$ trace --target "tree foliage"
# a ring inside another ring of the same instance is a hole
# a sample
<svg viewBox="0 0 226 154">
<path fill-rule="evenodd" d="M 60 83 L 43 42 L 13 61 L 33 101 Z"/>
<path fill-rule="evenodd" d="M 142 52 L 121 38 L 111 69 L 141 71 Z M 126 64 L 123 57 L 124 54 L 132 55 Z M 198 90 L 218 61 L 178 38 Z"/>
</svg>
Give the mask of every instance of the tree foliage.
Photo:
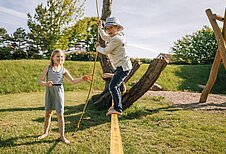
<svg viewBox="0 0 226 154">
<path fill-rule="evenodd" d="M 95 47 L 94 47 L 97 40 L 97 28 L 96 24 L 97 18 L 93 17 L 85 17 L 85 18 L 80 20 L 73 26 L 67 31 L 68 36 L 70 36 L 69 39 L 70 45 L 73 46 L 80 43 L 82 46 L 82 47 L 86 49 L 86 51 L 95 51 Z"/>
<path fill-rule="evenodd" d="M 47 2 L 47 6 L 42 5 L 44 4 L 39 4 L 36 8 L 34 17 L 32 17 L 28 12 L 28 26 L 30 30 L 34 40 L 39 47 L 40 47 L 42 51 L 47 51 L 47 55 L 50 55 L 50 53 L 56 46 L 56 45 L 60 46 L 65 47 L 65 43 L 67 43 L 67 39 L 63 32 L 66 29 L 83 15 L 83 8 L 84 0 L 48 0 Z"/>
<path fill-rule="evenodd" d="M 7 41 L 6 40 L 10 37 L 9 36 L 7 33 L 6 29 L 1 27 L 0 28 L 0 45 L 1 47 L 6 45 L 3 43 Z"/>
<path fill-rule="evenodd" d="M 217 49 L 217 43 L 214 36 L 214 33 L 211 28 L 205 26 L 200 30 L 199 30 L 193 34 L 184 36 L 183 38 L 174 43 L 174 45 L 172 48 L 172 50 L 175 54 L 176 61 L 183 62 L 190 64 L 208 64 L 213 62 Z"/>
</svg>

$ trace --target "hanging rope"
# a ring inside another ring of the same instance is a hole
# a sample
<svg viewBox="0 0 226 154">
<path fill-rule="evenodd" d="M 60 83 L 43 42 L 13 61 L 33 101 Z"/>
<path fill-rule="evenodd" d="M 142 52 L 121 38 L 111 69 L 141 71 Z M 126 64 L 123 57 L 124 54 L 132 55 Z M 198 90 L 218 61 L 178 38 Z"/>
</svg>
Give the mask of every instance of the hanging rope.
<svg viewBox="0 0 226 154">
<path fill-rule="evenodd" d="M 87 97 L 85 103 L 82 113 L 79 120 L 77 124 L 77 131 L 80 127 L 80 124 L 86 109 L 86 107 L 87 107 L 91 92 L 93 85 L 95 71 L 96 67 L 96 63 L 98 55 L 98 52 L 96 52 L 93 66 L 92 75 L 92 80 L 91 80 L 89 89 Z M 96 8 L 98 20 L 99 20 L 99 13 L 98 4 L 98 0 L 96 0 Z M 97 41 L 98 43 L 99 41 L 99 30 L 98 28 Z M 72 135 L 73 136 L 75 135 L 75 131 Z"/>
</svg>

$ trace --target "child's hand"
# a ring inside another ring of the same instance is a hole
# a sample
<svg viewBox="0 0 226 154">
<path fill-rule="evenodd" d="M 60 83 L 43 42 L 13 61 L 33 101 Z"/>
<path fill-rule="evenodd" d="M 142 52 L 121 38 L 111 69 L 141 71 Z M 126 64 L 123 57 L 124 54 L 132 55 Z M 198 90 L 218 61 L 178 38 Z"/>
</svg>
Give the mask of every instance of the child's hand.
<svg viewBox="0 0 226 154">
<path fill-rule="evenodd" d="M 96 42 L 95 47 L 96 49 L 99 45 L 100 47 L 100 43 L 98 42 Z"/>
<path fill-rule="evenodd" d="M 52 81 L 48 81 L 46 84 L 47 87 L 52 87 L 53 82 Z"/>
<path fill-rule="evenodd" d="M 112 78 L 114 75 L 115 74 L 109 73 L 104 73 L 102 76 L 103 79 Z"/>
<path fill-rule="evenodd" d="M 81 78 L 85 81 L 89 81 L 92 80 L 92 77 L 87 75 L 85 75 Z"/>
<path fill-rule="evenodd" d="M 101 20 L 97 20 L 97 24 L 98 28 L 100 28 L 102 24 L 102 21 Z"/>
</svg>

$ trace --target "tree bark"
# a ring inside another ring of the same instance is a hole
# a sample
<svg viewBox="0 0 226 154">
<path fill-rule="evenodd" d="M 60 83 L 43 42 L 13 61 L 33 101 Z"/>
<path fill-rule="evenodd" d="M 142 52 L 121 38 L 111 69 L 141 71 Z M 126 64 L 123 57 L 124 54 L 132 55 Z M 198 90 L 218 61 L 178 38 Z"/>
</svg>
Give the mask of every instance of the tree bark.
<svg viewBox="0 0 226 154">
<path fill-rule="evenodd" d="M 112 98 L 110 93 L 108 89 L 109 88 L 105 88 L 103 92 L 101 94 L 97 95 L 92 98 L 92 106 L 97 109 L 99 110 L 106 109 L 110 107 L 112 103 Z M 141 62 L 139 61 L 135 61 L 133 65 L 133 67 L 130 73 L 126 78 L 124 82 L 125 83 L 131 78 L 140 67 L 141 66 Z M 109 83 L 110 80 L 111 79 L 107 79 Z"/>
<path fill-rule="evenodd" d="M 110 73 L 114 71 L 113 67 L 108 57 L 107 56 L 100 53 L 99 52 L 100 63 L 104 74 L 105 73 Z M 111 15 L 112 11 L 112 0 L 103 0 L 103 7 L 102 11 L 101 20 L 104 21 Z M 100 36 L 99 38 L 100 38 L 99 42 L 102 47 L 105 47 L 105 41 L 102 40 Z"/>
<path fill-rule="evenodd" d="M 136 101 L 141 97 L 148 91 L 158 78 L 159 77 L 161 73 L 167 65 L 167 64 L 166 60 L 162 59 L 154 59 L 150 64 L 146 72 L 142 77 L 127 93 L 123 95 L 122 101 L 123 109 L 125 109 L 131 106 Z"/>
</svg>

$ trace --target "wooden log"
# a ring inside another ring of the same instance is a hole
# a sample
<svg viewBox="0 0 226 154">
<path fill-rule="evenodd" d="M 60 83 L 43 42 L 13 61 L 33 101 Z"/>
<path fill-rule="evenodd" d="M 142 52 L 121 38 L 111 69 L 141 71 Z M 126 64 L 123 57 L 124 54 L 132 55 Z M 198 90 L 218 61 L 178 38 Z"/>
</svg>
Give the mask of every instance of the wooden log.
<svg viewBox="0 0 226 154">
<path fill-rule="evenodd" d="M 209 78 L 206 85 L 203 90 L 200 98 L 199 103 L 203 103 L 206 102 L 208 95 L 210 92 L 216 80 L 218 72 L 219 66 L 220 66 L 221 58 L 219 50 L 218 50 L 214 59 L 214 60 L 210 73 Z"/>
<path fill-rule="evenodd" d="M 147 70 L 140 80 L 127 92 L 123 95 L 122 101 L 123 109 L 125 109 L 131 106 L 136 101 L 146 93 L 155 82 L 157 80 L 161 73 L 167 65 L 167 64 L 166 60 L 162 59 L 154 59 L 150 64 Z"/>
<path fill-rule="evenodd" d="M 118 120 L 118 115 L 116 114 L 111 114 L 111 133 L 110 148 L 110 154 L 123 154 L 123 149 L 121 136 L 120 131 Z"/>
<path fill-rule="evenodd" d="M 212 17 L 213 15 L 211 10 L 209 8 L 208 10 L 207 8 L 206 13 L 212 26 L 215 36 L 218 46 L 218 50 L 220 51 L 221 58 L 223 62 L 224 66 L 225 70 L 226 68 L 226 52 L 225 43 L 223 37 L 223 36 L 217 23 L 213 18 L 212 20 Z"/>
</svg>

